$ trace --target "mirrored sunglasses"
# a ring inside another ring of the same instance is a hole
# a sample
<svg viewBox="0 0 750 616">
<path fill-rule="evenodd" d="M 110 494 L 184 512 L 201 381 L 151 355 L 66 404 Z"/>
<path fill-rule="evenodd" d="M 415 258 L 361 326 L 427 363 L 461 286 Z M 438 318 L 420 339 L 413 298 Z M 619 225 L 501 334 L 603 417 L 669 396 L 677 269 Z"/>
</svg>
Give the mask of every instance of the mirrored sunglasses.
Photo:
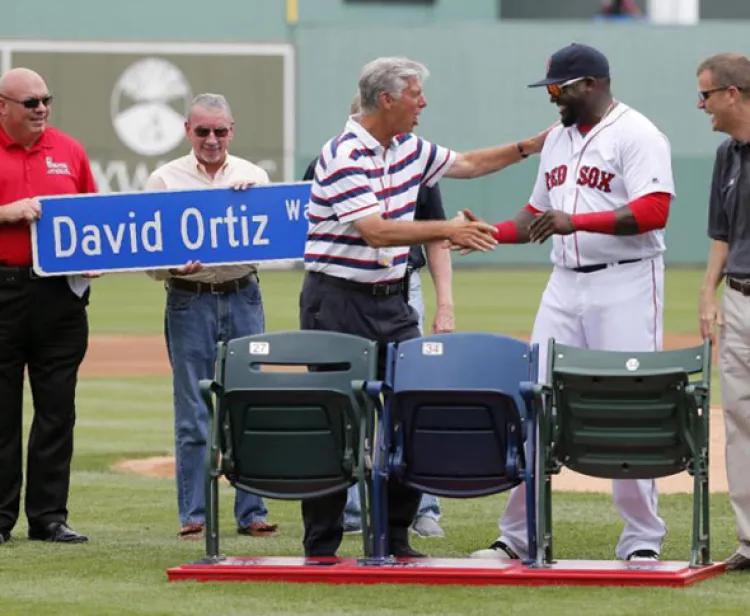
<svg viewBox="0 0 750 616">
<path fill-rule="evenodd" d="M 588 77 L 581 77 L 572 79 L 560 84 L 551 84 L 547 85 L 547 90 L 550 95 L 555 98 L 561 95 L 565 89 L 581 81 L 588 79 Z"/>
</svg>

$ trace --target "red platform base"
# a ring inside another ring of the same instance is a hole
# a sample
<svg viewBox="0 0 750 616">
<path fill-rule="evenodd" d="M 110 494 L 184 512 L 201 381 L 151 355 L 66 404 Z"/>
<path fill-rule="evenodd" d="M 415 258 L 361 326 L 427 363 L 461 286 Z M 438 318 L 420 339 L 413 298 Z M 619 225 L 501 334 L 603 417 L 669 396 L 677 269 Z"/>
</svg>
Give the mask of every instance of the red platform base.
<svg viewBox="0 0 750 616">
<path fill-rule="evenodd" d="M 170 581 L 194 580 L 199 581 L 259 581 L 300 582 L 326 584 L 445 584 L 468 585 L 550 585 L 629 586 L 654 586 L 685 587 L 722 573 L 725 564 L 719 563 L 691 570 L 686 562 L 669 561 L 649 563 L 630 563 L 619 561 L 560 561 L 547 568 L 530 568 L 517 563 L 491 560 L 465 559 L 396 559 L 381 565 L 355 558 L 306 560 L 302 558 L 278 557 L 258 558 L 227 558 L 218 562 L 202 561 L 168 569 L 167 574 Z"/>
</svg>

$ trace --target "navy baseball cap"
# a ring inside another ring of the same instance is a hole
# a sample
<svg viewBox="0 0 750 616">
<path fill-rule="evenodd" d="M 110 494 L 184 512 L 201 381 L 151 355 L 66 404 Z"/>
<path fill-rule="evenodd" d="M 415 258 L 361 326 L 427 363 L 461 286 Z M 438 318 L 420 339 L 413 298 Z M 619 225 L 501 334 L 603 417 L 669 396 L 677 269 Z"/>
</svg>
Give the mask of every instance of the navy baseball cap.
<svg viewBox="0 0 750 616">
<path fill-rule="evenodd" d="M 555 52 L 548 60 L 546 78 L 527 87 L 537 87 L 564 83 L 570 80 L 585 77 L 606 78 L 610 77 L 609 63 L 605 55 L 592 47 L 582 44 L 574 43 Z"/>
</svg>

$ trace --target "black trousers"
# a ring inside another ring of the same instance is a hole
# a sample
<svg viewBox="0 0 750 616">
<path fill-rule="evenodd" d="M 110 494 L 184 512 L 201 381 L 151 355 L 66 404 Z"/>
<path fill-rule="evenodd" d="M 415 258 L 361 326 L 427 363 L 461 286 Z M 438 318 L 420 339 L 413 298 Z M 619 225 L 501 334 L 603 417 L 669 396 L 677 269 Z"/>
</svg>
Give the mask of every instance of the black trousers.
<svg viewBox="0 0 750 616">
<path fill-rule="evenodd" d="M 89 290 L 80 298 L 70 289 L 64 277 L 44 279 L 9 278 L 7 268 L 0 268 L 0 530 L 9 531 L 14 527 L 19 515 L 22 480 L 22 413 L 24 369 L 28 370 L 34 410 L 27 452 L 27 478 L 24 510 L 31 526 L 66 521 L 75 416 L 75 393 L 78 369 L 87 350 L 88 336 L 87 306 Z"/>
<path fill-rule="evenodd" d="M 379 347 L 379 377 L 383 379 L 387 343 L 415 338 L 420 336 L 417 314 L 408 303 L 406 294 L 398 293 L 385 297 L 376 297 L 358 290 L 343 288 L 327 276 L 307 272 L 300 298 L 300 329 L 328 330 L 362 336 L 381 343 Z M 343 516 L 347 495 L 346 490 L 332 495 L 302 501 L 302 514 L 305 531 L 303 542 L 306 557 L 334 556 L 343 538 Z M 388 503 L 389 511 L 389 540 L 391 545 L 408 545 L 408 530 L 417 512 L 421 496 L 419 491 L 391 479 L 389 483 Z"/>
</svg>

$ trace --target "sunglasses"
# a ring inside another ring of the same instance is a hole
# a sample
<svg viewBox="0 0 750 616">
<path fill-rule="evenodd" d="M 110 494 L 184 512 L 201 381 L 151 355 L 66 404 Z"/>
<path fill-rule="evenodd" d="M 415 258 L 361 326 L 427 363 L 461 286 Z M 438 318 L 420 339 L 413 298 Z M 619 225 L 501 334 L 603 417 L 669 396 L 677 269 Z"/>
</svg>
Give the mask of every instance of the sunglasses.
<svg viewBox="0 0 750 616">
<path fill-rule="evenodd" d="M 0 94 L 0 98 L 16 103 L 21 105 L 27 109 L 36 109 L 40 103 L 47 107 L 49 106 L 53 99 L 53 96 L 49 95 L 42 97 L 34 97 L 22 100 L 17 99 Z"/>
<path fill-rule="evenodd" d="M 562 94 L 564 90 L 578 82 L 588 79 L 588 77 L 581 77 L 572 79 L 560 84 L 550 84 L 546 86 L 548 92 L 552 97 L 557 98 Z"/>
<path fill-rule="evenodd" d="M 743 91 L 743 88 L 736 86 L 728 86 L 724 87 L 720 87 L 708 90 L 702 90 L 698 92 L 699 99 L 703 102 L 705 102 L 709 99 L 712 94 L 716 92 L 730 90 L 728 89 L 734 88 L 739 91 Z"/>
<path fill-rule="evenodd" d="M 230 128 L 226 127 L 211 128 L 199 126 L 193 129 L 194 134 L 200 138 L 205 138 L 209 136 L 212 132 L 218 138 L 224 138 L 229 134 Z"/>
</svg>

